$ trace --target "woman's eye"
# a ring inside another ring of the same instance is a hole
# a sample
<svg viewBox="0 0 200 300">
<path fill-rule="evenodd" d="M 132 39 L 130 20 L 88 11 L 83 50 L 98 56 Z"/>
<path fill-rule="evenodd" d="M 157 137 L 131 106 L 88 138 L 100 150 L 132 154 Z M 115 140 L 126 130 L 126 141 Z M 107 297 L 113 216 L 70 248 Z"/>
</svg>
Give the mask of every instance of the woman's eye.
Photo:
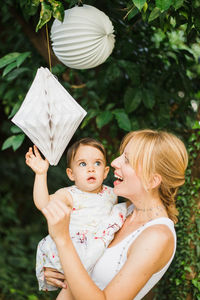
<svg viewBox="0 0 200 300">
<path fill-rule="evenodd" d="M 101 162 L 100 161 L 96 161 L 95 164 L 95 166 L 100 166 L 101 164 Z"/>
<path fill-rule="evenodd" d="M 81 162 L 79 165 L 80 166 L 82 167 L 87 165 L 86 164 L 85 162 Z"/>
<path fill-rule="evenodd" d="M 125 157 L 125 163 L 129 163 L 129 161 L 127 157 Z"/>
</svg>

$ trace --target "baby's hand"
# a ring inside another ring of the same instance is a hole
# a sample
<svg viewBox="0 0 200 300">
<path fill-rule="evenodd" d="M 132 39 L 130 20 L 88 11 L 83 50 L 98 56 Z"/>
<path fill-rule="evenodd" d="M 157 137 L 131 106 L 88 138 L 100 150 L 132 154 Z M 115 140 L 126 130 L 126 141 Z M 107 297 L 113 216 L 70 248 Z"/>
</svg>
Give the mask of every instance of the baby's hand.
<svg viewBox="0 0 200 300">
<path fill-rule="evenodd" d="M 28 152 L 27 152 L 25 156 L 26 160 L 26 164 L 37 174 L 41 175 L 46 173 L 49 167 L 49 163 L 47 159 L 43 159 L 40 154 L 36 146 L 34 145 L 32 150 L 32 147 L 30 147 Z M 34 148 L 34 152 L 33 154 L 33 150 Z"/>
</svg>

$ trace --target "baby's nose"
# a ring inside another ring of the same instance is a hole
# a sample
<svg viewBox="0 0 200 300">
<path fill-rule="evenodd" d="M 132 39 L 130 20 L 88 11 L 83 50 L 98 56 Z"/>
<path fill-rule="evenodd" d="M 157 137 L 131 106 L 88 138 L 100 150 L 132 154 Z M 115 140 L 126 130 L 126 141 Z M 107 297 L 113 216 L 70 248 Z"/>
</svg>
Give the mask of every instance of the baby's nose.
<svg viewBox="0 0 200 300">
<path fill-rule="evenodd" d="M 89 173 L 90 172 L 94 172 L 95 170 L 94 166 L 93 165 L 89 165 L 88 168 Z"/>
</svg>

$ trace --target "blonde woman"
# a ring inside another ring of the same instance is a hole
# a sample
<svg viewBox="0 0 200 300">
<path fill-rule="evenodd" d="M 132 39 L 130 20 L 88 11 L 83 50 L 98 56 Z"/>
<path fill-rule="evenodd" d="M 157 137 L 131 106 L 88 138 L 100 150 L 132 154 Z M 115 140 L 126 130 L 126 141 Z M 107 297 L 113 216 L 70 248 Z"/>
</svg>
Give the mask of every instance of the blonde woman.
<svg viewBox="0 0 200 300">
<path fill-rule="evenodd" d="M 142 130 L 129 133 L 124 139 L 120 149 L 121 155 L 112 162 L 116 179 L 114 183 L 114 191 L 116 195 L 121 196 L 129 200 L 132 204 L 129 208 L 129 213 L 124 224 L 95 266 L 90 278 L 82 264 L 70 239 L 69 232 L 66 233 L 70 217 L 70 209 L 60 201 L 51 202 L 43 211 L 48 222 L 49 232 L 56 244 L 64 271 L 64 275 L 49 269 L 45 272 L 47 282 L 53 285 L 66 288 L 68 292 L 68 296 L 62 297 L 62 291 L 56 299 L 95 300 L 138 300 L 143 298 L 148 292 L 161 278 L 169 266 L 174 256 L 176 248 L 176 235 L 173 224 L 177 222 L 177 212 L 175 204 L 175 198 L 179 187 L 185 183 L 184 175 L 188 160 L 187 152 L 182 141 L 172 134 L 166 132 L 149 130 Z"/>
</svg>

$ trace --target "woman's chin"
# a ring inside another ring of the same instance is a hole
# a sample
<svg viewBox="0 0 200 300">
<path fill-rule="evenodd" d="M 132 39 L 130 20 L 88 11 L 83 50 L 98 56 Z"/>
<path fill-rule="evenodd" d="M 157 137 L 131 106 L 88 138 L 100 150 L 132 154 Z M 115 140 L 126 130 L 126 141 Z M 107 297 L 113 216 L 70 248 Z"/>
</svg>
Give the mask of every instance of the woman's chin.
<svg viewBox="0 0 200 300">
<path fill-rule="evenodd" d="M 122 191 L 119 185 L 121 184 L 117 184 L 116 186 L 115 184 L 113 190 L 116 195 L 119 196 L 123 196 L 122 193 Z"/>
</svg>

